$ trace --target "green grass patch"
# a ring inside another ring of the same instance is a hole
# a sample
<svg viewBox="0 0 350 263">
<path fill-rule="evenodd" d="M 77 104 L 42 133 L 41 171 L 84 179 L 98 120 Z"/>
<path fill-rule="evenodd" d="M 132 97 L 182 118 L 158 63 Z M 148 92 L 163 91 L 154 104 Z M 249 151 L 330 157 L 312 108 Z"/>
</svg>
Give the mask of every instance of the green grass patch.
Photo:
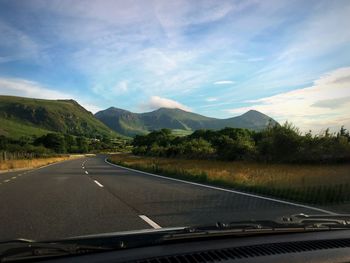
<svg viewBox="0 0 350 263">
<path fill-rule="evenodd" d="M 23 136 L 38 136 L 38 137 L 46 134 L 50 132 L 49 130 L 44 129 L 36 127 L 26 124 L 22 122 L 22 123 L 8 119 L 0 118 L 0 135 L 3 135 L 7 137 L 17 139 Z"/>
<path fill-rule="evenodd" d="M 183 136 L 187 136 L 193 133 L 193 131 L 191 130 L 176 129 L 172 129 L 171 131 L 173 135 L 183 137 Z"/>
</svg>

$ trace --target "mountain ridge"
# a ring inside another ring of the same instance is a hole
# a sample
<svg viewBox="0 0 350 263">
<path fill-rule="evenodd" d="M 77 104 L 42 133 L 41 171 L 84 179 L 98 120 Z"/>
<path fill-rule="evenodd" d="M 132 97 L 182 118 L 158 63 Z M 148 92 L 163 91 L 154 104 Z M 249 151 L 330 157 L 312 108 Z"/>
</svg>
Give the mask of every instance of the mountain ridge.
<svg viewBox="0 0 350 263">
<path fill-rule="evenodd" d="M 9 137 L 31 136 L 33 135 L 38 136 L 46 134 L 50 132 L 59 132 L 79 136 L 83 136 L 92 138 L 101 137 L 116 137 L 120 135 L 95 118 L 91 112 L 87 110 L 76 101 L 71 99 L 63 100 L 51 100 L 13 96 L 0 95 L 0 134 Z"/>
<path fill-rule="evenodd" d="M 148 112 L 140 113 L 136 113 L 126 110 L 114 107 L 110 107 L 105 110 L 100 111 L 95 114 L 96 119 L 97 118 L 107 126 L 121 134 L 128 136 L 134 136 L 140 134 L 145 134 L 153 130 L 158 130 L 164 128 L 179 130 L 193 131 L 199 129 L 221 129 L 226 127 L 241 128 L 245 128 L 255 130 L 260 130 L 266 128 L 269 123 L 278 124 L 274 119 L 256 110 L 250 110 L 239 116 L 223 119 L 213 118 L 176 108 L 164 108 L 164 107 Z"/>
</svg>

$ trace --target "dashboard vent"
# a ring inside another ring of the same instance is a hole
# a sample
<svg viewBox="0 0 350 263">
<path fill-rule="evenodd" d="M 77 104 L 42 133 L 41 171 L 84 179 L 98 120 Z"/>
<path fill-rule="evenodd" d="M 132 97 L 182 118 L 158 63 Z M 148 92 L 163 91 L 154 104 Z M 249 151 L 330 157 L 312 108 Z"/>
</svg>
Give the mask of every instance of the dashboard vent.
<svg viewBox="0 0 350 263">
<path fill-rule="evenodd" d="M 308 251 L 350 247 L 350 239 L 337 239 L 335 240 L 327 240 L 305 241 L 290 242 L 265 244 L 239 247 L 205 251 L 192 253 L 160 257 L 157 257 L 135 261 L 138 263 L 184 263 L 195 262 L 199 263 L 214 262 L 239 259 L 272 255 L 302 252 Z"/>
</svg>

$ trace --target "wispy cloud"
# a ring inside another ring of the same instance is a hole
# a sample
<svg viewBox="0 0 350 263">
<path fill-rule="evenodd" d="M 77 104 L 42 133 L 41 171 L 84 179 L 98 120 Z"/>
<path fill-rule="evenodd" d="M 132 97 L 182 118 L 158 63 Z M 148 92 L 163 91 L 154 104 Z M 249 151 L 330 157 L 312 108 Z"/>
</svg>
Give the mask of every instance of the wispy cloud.
<svg viewBox="0 0 350 263">
<path fill-rule="evenodd" d="M 315 81 L 312 86 L 305 88 L 282 93 L 269 97 L 248 101 L 252 105 L 226 110 L 232 114 L 239 114 L 245 112 L 250 109 L 261 111 L 275 118 L 280 121 L 289 121 L 293 122 L 299 126 L 304 130 L 329 128 L 338 128 L 342 125 L 350 126 L 349 110 L 350 106 L 350 67 L 345 68 L 341 68 L 324 75 Z"/>
<path fill-rule="evenodd" d="M 85 102 L 73 95 L 51 89 L 44 87 L 38 83 L 31 81 L 20 79 L 0 78 L 0 95 L 5 95 L 25 97 L 34 98 L 54 100 L 61 99 L 74 99 L 79 102 L 79 103 L 90 111 L 94 113 L 102 109 L 95 105 L 88 102 Z"/>
<path fill-rule="evenodd" d="M 350 32 L 346 26 L 350 23 L 350 3 L 346 1 L 301 1 L 263 1 L 249 0 L 245 1 L 215 0 L 191 1 L 186 0 L 172 1 L 147 0 L 142 1 L 105 0 L 102 4 L 98 1 L 70 0 L 30 1 L 0 1 L 0 31 L 2 38 L 0 44 L 0 76 L 27 79 L 39 83 L 47 83 L 51 87 L 72 87 L 70 92 L 74 94 L 86 94 L 92 105 L 113 105 L 133 110 L 146 99 L 156 94 L 161 98 L 174 98 L 195 110 L 206 109 L 206 114 L 217 116 L 229 104 L 231 109 L 243 108 L 247 100 L 272 97 L 276 94 L 286 94 L 296 88 L 305 87 L 324 72 L 350 65 Z M 334 97 L 334 101 L 314 101 L 313 110 L 316 106 L 343 103 Z M 66 95 L 60 88 L 56 88 L 57 96 Z M 203 98 L 208 98 L 213 103 L 203 103 Z M 209 98 L 217 98 L 217 104 Z M 268 102 L 254 102 L 260 105 Z M 199 94 L 205 95 L 198 99 Z M 303 122 L 301 116 L 298 121 Z"/>
<path fill-rule="evenodd" d="M 209 102 L 213 102 L 218 100 L 218 98 L 214 97 L 210 97 L 206 98 L 206 101 Z"/>
<path fill-rule="evenodd" d="M 169 99 L 160 97 L 158 96 L 152 96 L 149 100 L 149 101 L 140 105 L 140 108 L 144 110 L 152 110 L 160 108 L 176 108 L 181 109 L 187 111 L 193 111 L 189 107 L 182 104 L 181 103 L 174 100 Z"/>
<path fill-rule="evenodd" d="M 128 92 L 129 88 L 129 85 L 127 80 L 123 80 L 121 81 L 120 81 L 113 87 L 114 93 L 118 94 L 122 94 L 123 93 Z"/>
<path fill-rule="evenodd" d="M 221 81 L 216 81 L 212 84 L 217 85 L 227 85 L 234 84 L 234 81 L 228 80 L 219 80 Z"/>
<path fill-rule="evenodd" d="M 38 59 L 39 55 L 40 46 L 29 36 L 23 32 L 5 23 L 0 20 L 0 35 L 2 36 L 2 40 L 0 42 L 0 51 L 7 51 L 5 52 L 0 52 L 0 63 L 23 60 L 31 59 L 35 61 Z"/>
</svg>

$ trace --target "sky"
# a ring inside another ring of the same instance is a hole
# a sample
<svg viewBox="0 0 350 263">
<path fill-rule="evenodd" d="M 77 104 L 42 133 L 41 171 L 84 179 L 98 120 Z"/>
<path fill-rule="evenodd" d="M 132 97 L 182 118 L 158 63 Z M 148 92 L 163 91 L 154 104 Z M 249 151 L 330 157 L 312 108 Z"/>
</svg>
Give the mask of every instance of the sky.
<svg viewBox="0 0 350 263">
<path fill-rule="evenodd" d="M 259 110 L 282 123 L 288 120 L 304 131 L 321 131 L 327 128 L 337 130 L 342 125 L 350 129 L 350 0 L 327 1 L 267 0 L 262 1 L 250 0 L 241 1 L 211 0 L 173 1 L 159 0 L 112 0 L 49 0 L 0 0 L 0 94 L 50 99 L 74 99 L 93 113 L 112 106 L 136 112 L 150 111 L 162 107 L 179 108 L 212 117 L 225 118 L 239 115 L 251 109 Z"/>
</svg>

